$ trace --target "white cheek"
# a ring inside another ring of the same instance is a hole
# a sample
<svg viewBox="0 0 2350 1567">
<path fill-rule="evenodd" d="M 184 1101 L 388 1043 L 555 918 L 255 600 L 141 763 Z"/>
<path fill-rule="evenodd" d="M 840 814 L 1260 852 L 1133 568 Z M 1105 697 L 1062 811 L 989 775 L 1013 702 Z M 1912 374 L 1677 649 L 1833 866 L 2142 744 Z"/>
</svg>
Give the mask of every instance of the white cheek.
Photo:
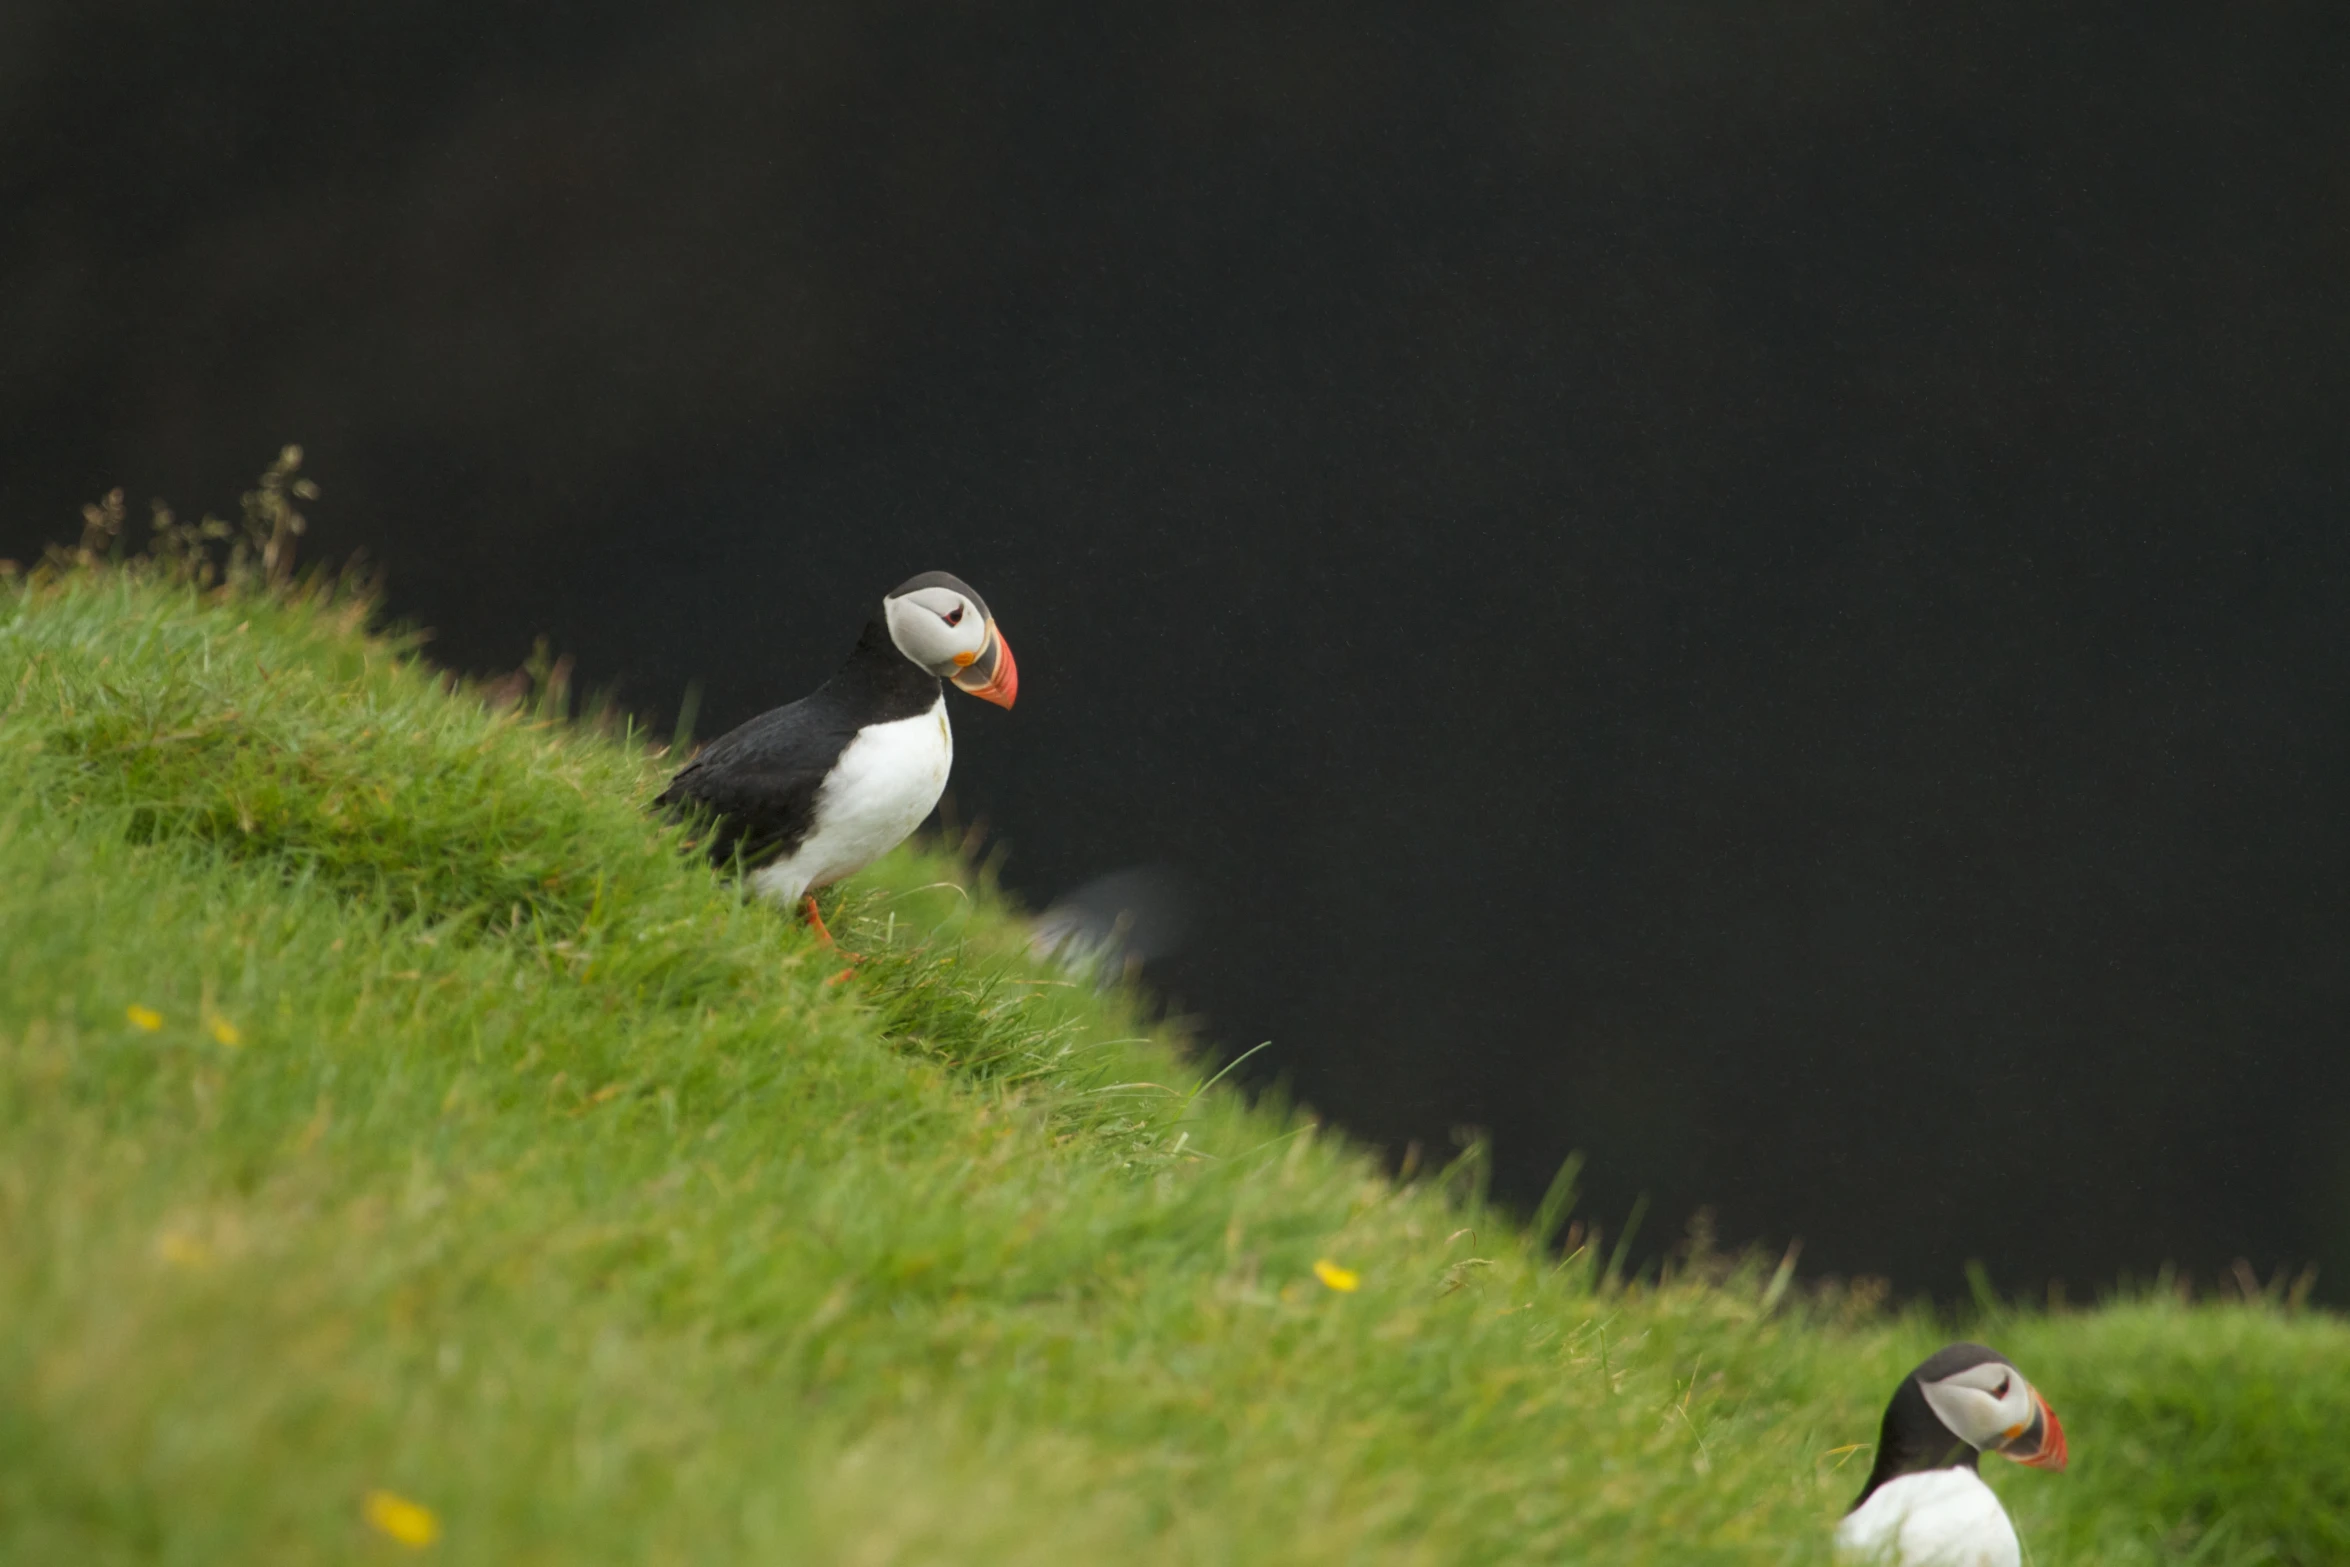
<svg viewBox="0 0 2350 1567">
<path fill-rule="evenodd" d="M 934 669 L 949 662 L 960 649 L 965 639 L 960 627 L 950 628 L 928 608 L 906 603 L 892 603 L 889 607 L 889 622 L 893 640 L 908 658 L 926 668 Z"/>
<path fill-rule="evenodd" d="M 1988 1390 L 1956 1386 L 1926 1386 L 1924 1390 L 1929 1404 L 1946 1427 L 1978 1449 L 1997 1441 L 2013 1421 L 2003 1418 L 2006 1405 L 1993 1399 Z"/>
</svg>

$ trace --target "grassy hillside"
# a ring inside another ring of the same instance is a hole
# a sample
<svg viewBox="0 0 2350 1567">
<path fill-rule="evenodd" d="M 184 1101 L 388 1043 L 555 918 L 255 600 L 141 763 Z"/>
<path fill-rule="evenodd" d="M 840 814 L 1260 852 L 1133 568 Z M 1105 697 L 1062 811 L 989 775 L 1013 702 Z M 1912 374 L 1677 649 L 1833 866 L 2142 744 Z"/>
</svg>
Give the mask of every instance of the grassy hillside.
<svg viewBox="0 0 2350 1567">
<path fill-rule="evenodd" d="M 858 973 L 694 863 L 641 808 L 664 769 L 638 746 L 459 693 L 326 595 L 201 592 L 154 569 L 98 569 L 0 589 L 0 1561 L 75 1562 L 831 1563 L 1812 1562 L 1858 1482 L 1886 1391 L 1952 1327 L 1701 1256 L 1667 1282 L 1621 1283 L 1588 1247 L 1555 1265 L 1512 1220 L 1480 1206 L 1474 1165 L 1400 1185 L 1306 1117 L 1247 1107 L 1142 1023 L 1134 1007 L 1028 967 L 1015 917 L 963 862 L 906 852 L 840 895 L 843 941 L 875 955 Z M 2040 1564 L 2350 1560 L 2350 1326 L 2276 1304 L 2186 1307 L 2167 1297 L 1973 1325 L 2018 1358 L 2066 1418 L 2075 1465 L 2061 1477 L 1987 1464 Z"/>
</svg>

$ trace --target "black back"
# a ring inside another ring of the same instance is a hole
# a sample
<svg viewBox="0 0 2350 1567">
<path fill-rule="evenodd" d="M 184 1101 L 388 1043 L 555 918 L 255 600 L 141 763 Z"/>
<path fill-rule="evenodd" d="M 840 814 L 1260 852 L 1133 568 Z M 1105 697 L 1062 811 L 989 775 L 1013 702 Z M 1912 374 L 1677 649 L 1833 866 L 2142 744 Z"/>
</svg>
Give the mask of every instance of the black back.
<svg viewBox="0 0 2350 1567">
<path fill-rule="evenodd" d="M 843 751 L 860 730 L 872 724 L 919 716 L 941 700 L 941 682 L 901 654 L 877 612 L 842 669 L 807 697 L 754 718 L 706 747 L 672 779 L 653 804 L 676 818 L 701 813 L 713 819 L 708 851 L 714 864 L 725 864 L 739 855 L 752 868 L 797 849 L 812 828 L 818 790 Z"/>
<path fill-rule="evenodd" d="M 1848 1511 L 1856 1509 L 1878 1488 L 1898 1476 L 1944 1468 L 1978 1469 L 1978 1450 L 1950 1430 L 1933 1410 L 1922 1389 L 1922 1382 L 1936 1381 L 1976 1365 L 2005 1359 L 1986 1345 L 1962 1342 L 1949 1345 L 1926 1359 L 1901 1382 L 1887 1408 L 1881 1428 L 1875 1464 L 1863 1488 Z"/>
</svg>

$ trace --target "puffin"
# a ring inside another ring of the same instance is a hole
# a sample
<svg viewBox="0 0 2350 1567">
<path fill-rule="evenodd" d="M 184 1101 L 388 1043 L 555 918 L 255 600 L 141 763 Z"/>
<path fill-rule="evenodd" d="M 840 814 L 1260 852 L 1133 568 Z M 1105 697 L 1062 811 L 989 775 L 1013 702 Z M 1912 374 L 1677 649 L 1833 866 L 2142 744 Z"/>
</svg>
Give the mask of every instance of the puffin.
<svg viewBox="0 0 2350 1567">
<path fill-rule="evenodd" d="M 1834 1536 L 1839 1561 L 1888 1567 L 2021 1567 L 2019 1538 L 1998 1498 L 1977 1473 L 1978 1454 L 1987 1450 L 2032 1467 L 2061 1471 L 2068 1460 L 2065 1433 L 2054 1411 L 2010 1361 L 1984 1344 L 1964 1342 L 1948 1345 L 1919 1364 L 1898 1386 L 1884 1415 L 1874 1468 Z"/>
<path fill-rule="evenodd" d="M 1008 710 L 1019 689 L 1016 660 L 983 599 L 963 580 L 944 572 L 927 572 L 904 581 L 882 598 L 842 668 L 809 695 L 752 719 L 708 745 L 677 773 L 652 803 L 673 818 L 702 817 L 711 824 L 706 849 L 714 866 L 740 862 L 754 891 L 783 907 L 801 903 L 820 940 L 832 944 L 811 892 L 858 871 L 906 838 L 932 812 L 948 780 L 954 748 L 942 681 Z"/>
</svg>

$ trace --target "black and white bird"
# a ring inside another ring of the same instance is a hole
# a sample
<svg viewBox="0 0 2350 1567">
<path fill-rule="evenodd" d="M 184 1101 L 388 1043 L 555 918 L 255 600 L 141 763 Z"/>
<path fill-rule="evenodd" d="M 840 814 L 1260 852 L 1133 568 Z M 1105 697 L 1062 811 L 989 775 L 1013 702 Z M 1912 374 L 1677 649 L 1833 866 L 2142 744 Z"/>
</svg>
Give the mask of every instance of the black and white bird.
<svg viewBox="0 0 2350 1567">
<path fill-rule="evenodd" d="M 2054 1411 L 2009 1361 L 1985 1345 L 1959 1342 L 1927 1358 L 1901 1381 L 1884 1415 L 1874 1469 L 1835 1535 L 1839 1560 L 1888 1567 L 2021 1567 L 2019 1538 L 1998 1498 L 1977 1472 L 1978 1453 L 1989 1451 L 2030 1466 L 2062 1471 L 2067 1460 L 2066 1437 Z"/>
<path fill-rule="evenodd" d="M 678 772 L 654 804 L 674 815 L 705 814 L 713 824 L 707 852 L 720 866 L 740 858 L 756 891 L 786 907 L 802 902 L 817 931 L 829 940 L 810 892 L 858 871 L 906 838 L 932 812 L 948 780 L 954 748 L 941 681 L 1009 710 L 1015 701 L 1019 677 L 1012 653 L 980 595 L 953 575 L 935 571 L 911 578 L 885 595 L 843 668 L 810 695 L 753 719 L 710 744 Z"/>
<path fill-rule="evenodd" d="M 1055 899 L 1031 924 L 1030 951 L 1038 960 L 1053 963 L 1072 976 L 1091 979 L 1098 989 L 1135 977 L 1143 967 L 1179 951 L 1190 927 L 1193 900 L 1186 879 L 1168 865 L 1146 864 L 1104 874 Z"/>
</svg>

